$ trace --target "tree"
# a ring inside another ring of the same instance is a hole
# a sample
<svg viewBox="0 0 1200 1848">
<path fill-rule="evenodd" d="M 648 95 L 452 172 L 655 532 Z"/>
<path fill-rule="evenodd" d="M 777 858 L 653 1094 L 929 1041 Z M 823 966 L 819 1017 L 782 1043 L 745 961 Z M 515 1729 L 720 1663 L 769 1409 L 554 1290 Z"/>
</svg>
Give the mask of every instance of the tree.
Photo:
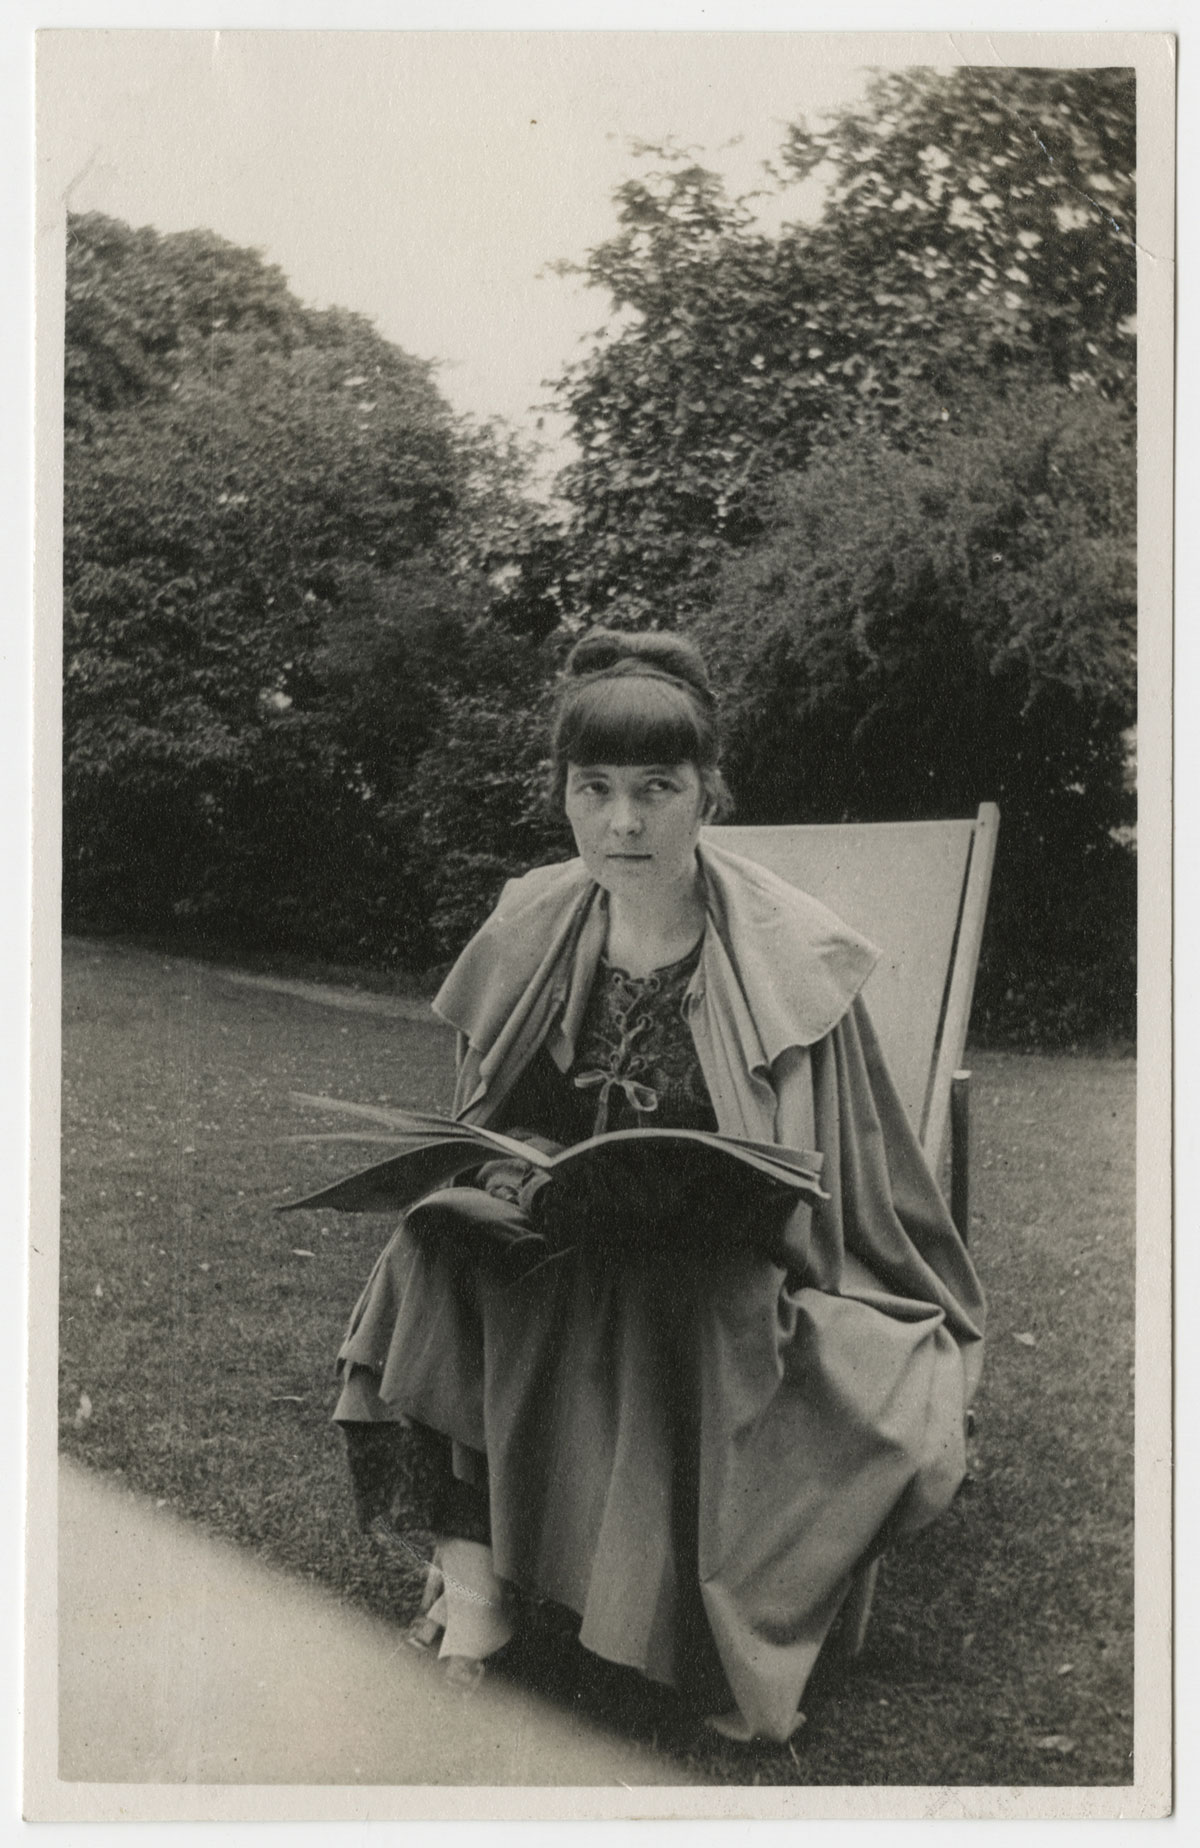
<svg viewBox="0 0 1200 1848">
<path fill-rule="evenodd" d="M 843 394 L 901 417 L 905 381 L 927 382 L 931 401 L 952 394 L 959 379 L 983 376 L 1002 386 L 1010 370 L 1032 369 L 1059 384 L 1091 387 L 1116 403 L 1131 399 L 1134 381 L 1136 285 L 1134 73 L 1123 69 L 966 69 L 948 73 L 904 69 L 875 78 L 863 105 L 844 110 L 822 131 L 794 124 L 781 151 L 781 172 L 798 180 L 823 171 L 829 177 L 825 210 L 805 242 L 809 269 L 838 282 L 833 315 L 813 316 L 811 330 Z"/>
<path fill-rule="evenodd" d="M 229 349 L 229 338 L 239 335 L 272 351 L 287 351 L 303 337 L 305 310 L 289 292 L 281 270 L 265 264 L 257 252 L 237 247 L 205 230 L 162 236 L 150 227 L 135 228 L 96 212 L 68 216 L 65 315 L 65 381 L 66 423 L 69 431 L 148 397 L 162 397 L 188 368 Z"/>
<path fill-rule="evenodd" d="M 565 372 L 558 386 L 580 454 L 559 479 L 573 515 L 568 603 L 581 614 L 637 625 L 669 621 L 669 612 L 699 602 L 726 545 L 755 535 L 754 490 L 773 452 L 797 462 L 808 452 L 805 432 L 815 417 L 811 380 L 802 368 L 767 380 L 762 349 L 767 333 L 793 314 L 778 285 L 779 246 L 754 230 L 748 206 L 727 199 L 717 176 L 662 149 L 667 166 L 624 184 L 616 195 L 622 232 L 590 254 L 582 272 L 594 286 L 607 290 L 619 318 L 615 331 L 603 330 L 591 354 Z"/>
<path fill-rule="evenodd" d="M 362 626 L 368 607 L 419 630 L 431 597 L 439 596 L 447 621 L 462 620 L 461 564 L 448 541 L 468 471 L 455 423 L 424 365 L 389 345 L 359 316 L 303 310 L 261 260 L 200 232 L 164 239 L 92 218 L 72 225 L 67 365 L 73 406 L 65 448 L 65 870 L 68 907 L 143 927 L 218 916 L 242 929 L 321 911 L 322 892 L 343 919 L 348 868 L 370 833 L 371 788 L 333 666 L 339 625 Z"/>
<path fill-rule="evenodd" d="M 438 727 L 384 819 L 405 843 L 413 879 L 427 895 L 420 949 L 423 961 L 442 962 L 452 959 L 490 911 L 506 879 L 546 860 L 566 857 L 573 849 L 565 819 L 548 804 L 549 771 L 544 755 L 552 685 L 547 652 L 509 643 L 493 674 L 444 699 Z"/>
<path fill-rule="evenodd" d="M 559 385 L 580 449 L 562 484 L 573 513 L 565 600 L 575 618 L 690 629 L 702 636 L 731 701 L 736 789 L 744 815 L 776 820 L 962 813 L 982 797 L 999 798 L 1005 815 L 981 1005 L 993 1022 L 1068 1034 L 1132 1019 L 1132 799 L 1125 775 L 1133 711 L 1135 383 L 1134 85 L 1126 70 L 967 70 L 888 72 L 823 128 L 792 125 L 768 183 L 779 200 L 795 182 L 820 180 L 824 199 L 816 219 L 766 231 L 752 199 L 734 200 L 689 151 L 643 148 L 646 168 L 618 191 L 619 231 L 589 255 L 581 272 L 613 301 L 614 321 Z"/>
<path fill-rule="evenodd" d="M 537 646 L 559 622 L 559 525 L 528 493 L 530 457 L 509 430 L 452 417 L 427 366 L 384 341 L 361 316 L 305 308 L 261 257 L 202 231 L 163 236 L 90 214 L 69 221 L 66 377 L 64 897 L 75 923 L 216 936 L 226 943 L 408 965 L 444 954 L 538 837 L 536 707 L 551 659 Z"/>
<path fill-rule="evenodd" d="M 1123 461 L 1115 406 L 1061 389 L 997 407 L 987 434 L 949 431 L 926 457 L 882 447 L 861 431 L 849 433 L 776 491 L 765 536 L 726 566 L 711 608 L 694 624 L 725 697 L 731 777 L 743 818 L 758 821 L 913 818 L 972 813 L 980 800 L 997 799 L 1003 815 L 991 923 L 976 1015 L 993 1025 L 1048 1037 L 1133 1029 L 1135 867 L 1122 833 L 1134 816 L 1126 773 L 1127 737 L 1136 715 L 1136 554 L 1130 542 L 1134 487 Z"/>
<path fill-rule="evenodd" d="M 1126 409 L 1122 439 L 1132 447 L 1135 252 L 1133 214 L 1133 75 L 1120 70 L 965 70 L 949 73 L 914 68 L 876 78 L 865 99 L 822 130 L 790 129 L 772 183 L 781 188 L 816 174 L 828 187 L 818 222 L 790 224 L 773 237 L 756 225 L 752 200 L 728 200 L 717 177 L 676 149 L 641 150 L 658 164 L 618 189 L 619 233 L 590 253 L 580 273 L 610 296 L 617 319 L 559 385 L 581 451 L 562 483 L 575 515 L 572 596 L 579 610 L 637 624 L 672 620 L 672 612 L 702 607 L 724 556 L 761 532 L 763 501 L 780 472 L 802 468 L 815 448 L 846 427 L 870 429 L 891 446 L 922 449 L 937 441 L 942 425 L 1034 380 L 1100 395 Z"/>
</svg>

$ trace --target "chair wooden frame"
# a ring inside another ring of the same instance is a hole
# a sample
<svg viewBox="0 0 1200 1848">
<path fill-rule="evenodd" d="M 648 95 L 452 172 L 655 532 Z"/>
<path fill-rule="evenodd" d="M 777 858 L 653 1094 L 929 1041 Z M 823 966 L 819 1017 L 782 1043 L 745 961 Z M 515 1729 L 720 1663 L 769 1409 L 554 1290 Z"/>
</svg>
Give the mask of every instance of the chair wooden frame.
<svg viewBox="0 0 1200 1848">
<path fill-rule="evenodd" d="M 906 1104 L 932 1171 L 940 1176 L 948 1132 L 950 1147 L 949 1209 L 964 1243 L 970 1238 L 970 1072 L 962 1067 L 991 881 L 999 822 L 998 806 L 985 802 L 972 821 L 908 824 L 846 824 L 840 828 L 721 828 L 709 832 L 734 850 L 761 862 L 821 900 L 888 951 L 895 947 L 882 941 L 887 932 L 855 915 L 855 899 L 862 901 L 862 865 L 870 861 L 874 841 L 886 844 L 893 858 L 906 839 L 920 837 L 923 846 L 936 849 L 942 839 L 953 852 L 953 866 L 960 871 L 953 920 L 942 920 L 948 945 L 940 1002 L 927 1021 L 933 1028 L 923 1098 L 911 1089 Z M 836 1651 L 844 1661 L 858 1656 L 864 1644 L 878 1572 L 878 1557 L 869 1558 L 854 1575 L 843 1606 Z M 821 847 L 819 876 L 810 883 L 803 870 L 805 840 Z M 849 857 L 856 857 L 858 882 L 845 899 L 840 891 L 840 870 Z M 889 962 L 893 986 L 903 986 L 904 947 Z M 881 1032 L 885 1053 L 891 1055 L 886 1036 Z M 798 859 L 802 874 L 792 878 Z M 871 1005 L 871 982 L 864 995 Z"/>
</svg>

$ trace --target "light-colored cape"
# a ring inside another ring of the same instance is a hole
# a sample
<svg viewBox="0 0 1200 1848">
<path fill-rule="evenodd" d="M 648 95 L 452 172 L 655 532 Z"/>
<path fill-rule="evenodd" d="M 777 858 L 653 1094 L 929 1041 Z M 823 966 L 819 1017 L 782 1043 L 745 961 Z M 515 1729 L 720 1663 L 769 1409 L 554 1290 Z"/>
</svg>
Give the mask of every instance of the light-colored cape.
<svg viewBox="0 0 1200 1848">
<path fill-rule="evenodd" d="M 722 1132 L 822 1151 L 828 1202 L 792 1215 L 786 1269 L 739 1253 L 688 1276 L 614 1267 L 586 1254 L 557 1260 L 516 1285 L 455 1270 L 399 1233 L 378 1262 L 340 1355 L 346 1381 L 338 1418 L 413 1416 L 454 1438 L 459 1473 L 489 1482 L 493 1549 L 499 1575 L 578 1612 L 584 1646 L 677 1687 L 724 1682 L 751 1726 L 766 1737 L 787 1738 L 810 1671 L 858 1563 L 890 1538 L 917 1528 L 947 1506 L 965 1470 L 963 1419 L 980 1361 L 983 1308 L 978 1282 L 891 1083 L 860 994 L 877 953 L 824 907 L 739 855 L 702 843 L 708 924 L 686 1005 L 698 1056 Z M 434 1009 L 459 1031 L 458 1111 L 473 1121 L 511 1127 L 523 1071 L 541 1046 L 565 1072 L 605 940 L 606 899 L 578 860 L 513 880 L 442 986 Z"/>
</svg>

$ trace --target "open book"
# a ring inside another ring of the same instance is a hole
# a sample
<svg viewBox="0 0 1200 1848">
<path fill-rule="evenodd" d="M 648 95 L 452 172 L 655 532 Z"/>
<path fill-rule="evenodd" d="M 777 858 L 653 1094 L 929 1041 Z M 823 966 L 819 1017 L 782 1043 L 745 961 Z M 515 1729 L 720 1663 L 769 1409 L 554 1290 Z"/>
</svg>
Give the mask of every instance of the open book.
<svg viewBox="0 0 1200 1848">
<path fill-rule="evenodd" d="M 455 1204 L 478 1230 L 507 1220 L 516 1235 L 533 1237 L 555 1249 L 597 1237 L 633 1244 L 769 1243 L 795 1205 L 826 1199 L 820 1185 L 821 1155 L 694 1130 L 638 1129 L 609 1132 L 552 1154 L 499 1132 L 445 1118 L 294 1094 L 295 1102 L 350 1114 L 387 1126 L 391 1148 L 391 1156 L 277 1210 L 326 1209 L 357 1213 L 410 1211 L 410 1223 L 448 1224 Z M 546 1184 L 529 1191 L 529 1213 L 463 1187 L 459 1203 L 446 1192 L 436 1195 L 437 1211 L 425 1212 L 432 1190 L 445 1189 L 489 1161 L 504 1158 L 528 1165 Z"/>
</svg>

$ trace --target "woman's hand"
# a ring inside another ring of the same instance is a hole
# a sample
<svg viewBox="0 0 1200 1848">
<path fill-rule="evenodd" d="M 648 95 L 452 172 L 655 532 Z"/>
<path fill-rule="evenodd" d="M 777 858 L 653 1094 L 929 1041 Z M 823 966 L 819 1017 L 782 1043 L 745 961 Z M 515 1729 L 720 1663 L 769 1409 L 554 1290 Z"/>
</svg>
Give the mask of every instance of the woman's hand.
<svg viewBox="0 0 1200 1848">
<path fill-rule="evenodd" d="M 494 1197 L 519 1203 L 522 1187 L 534 1170 L 531 1164 L 512 1157 L 503 1157 L 484 1163 L 475 1175 L 474 1184 Z"/>
<path fill-rule="evenodd" d="M 485 1163 L 476 1172 L 474 1184 L 493 1196 L 527 1208 L 530 1200 L 548 1178 L 544 1170 L 515 1156 L 504 1156 Z M 507 1133 L 546 1154 L 556 1154 L 562 1145 L 529 1132 L 516 1131 Z"/>
</svg>

